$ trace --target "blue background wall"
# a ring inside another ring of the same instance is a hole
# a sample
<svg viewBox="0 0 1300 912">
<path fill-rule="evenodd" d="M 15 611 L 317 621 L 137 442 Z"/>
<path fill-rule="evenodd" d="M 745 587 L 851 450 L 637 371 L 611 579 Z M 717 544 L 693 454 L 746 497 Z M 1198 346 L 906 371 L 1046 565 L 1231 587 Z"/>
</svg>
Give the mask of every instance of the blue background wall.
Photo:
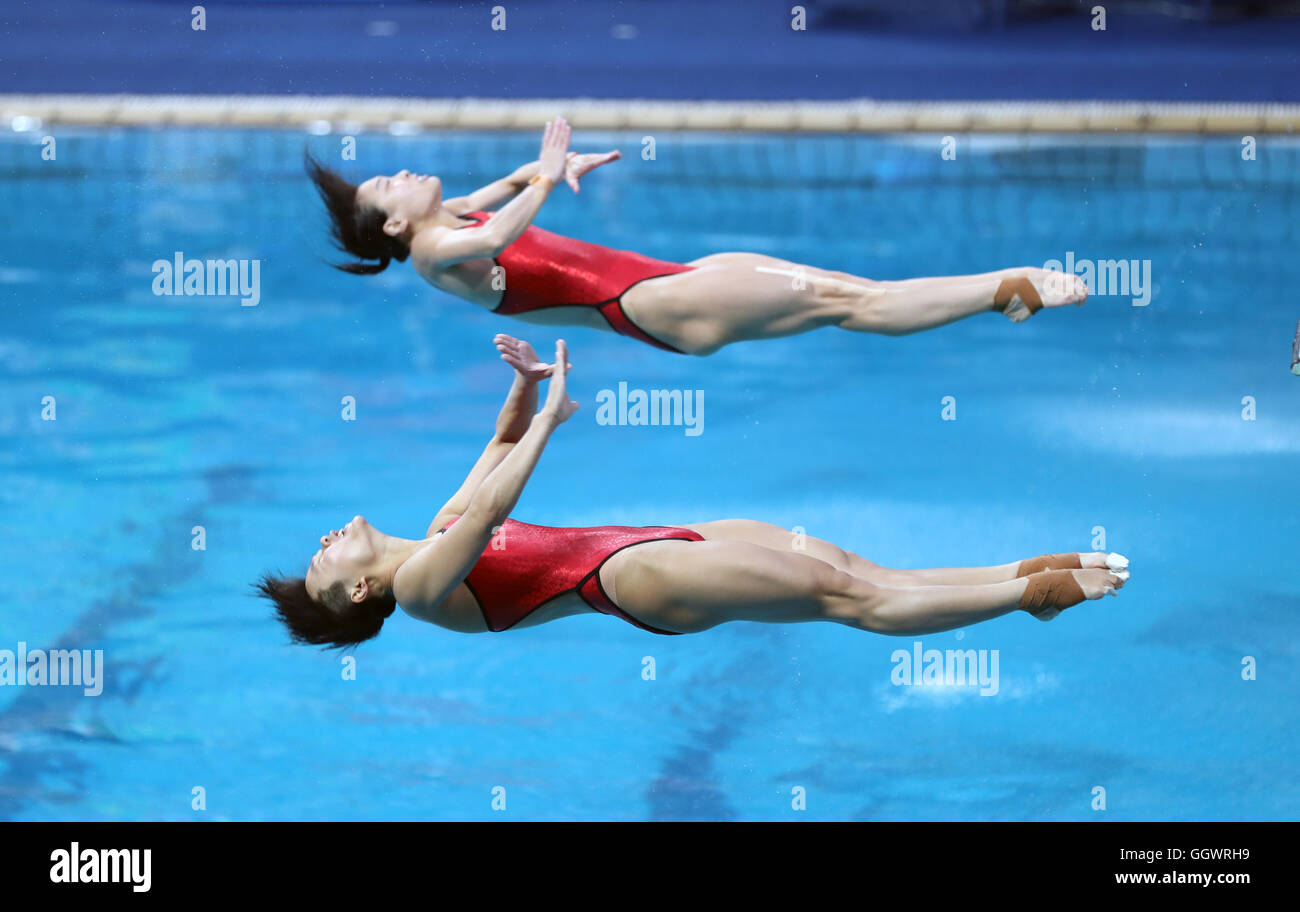
<svg viewBox="0 0 1300 912">
<path fill-rule="evenodd" d="M 491 2 L 344 3 L 216 2 L 206 4 L 206 31 L 190 29 L 192 0 L 161 2 L 82 0 L 6 0 L 0 13 L 0 92 L 295 93 L 465 97 L 851 98 L 912 99 L 1039 98 L 1198 100 L 1300 100 L 1300 20 L 1232 15 L 1242 4 L 1207 3 L 1169 4 L 1166 9 L 1193 17 L 1138 15 L 1123 3 L 1110 3 L 1106 32 L 1091 29 L 1089 3 L 1064 4 L 1052 14 L 1028 15 L 1043 4 L 956 2 L 909 4 L 899 2 L 807 3 L 809 28 L 799 33 L 790 29 L 791 0 L 662 0 L 541 0 L 507 4 L 507 29 L 491 30 Z M 1217 19 L 1195 19 L 1208 9 Z"/>
</svg>

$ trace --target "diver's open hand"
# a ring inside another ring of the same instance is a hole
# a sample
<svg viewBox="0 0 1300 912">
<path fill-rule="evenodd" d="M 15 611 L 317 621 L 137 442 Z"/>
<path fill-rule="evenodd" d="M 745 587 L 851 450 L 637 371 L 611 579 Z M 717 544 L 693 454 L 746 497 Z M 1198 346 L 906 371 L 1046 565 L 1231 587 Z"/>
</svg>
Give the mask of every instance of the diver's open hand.
<svg viewBox="0 0 1300 912">
<path fill-rule="evenodd" d="M 578 410 L 578 403 L 570 399 L 567 393 L 566 379 L 569 366 L 567 358 L 567 344 L 562 340 L 557 340 L 555 362 L 550 367 L 550 381 L 546 400 L 539 414 L 549 419 L 555 425 L 561 424 Z"/>
<path fill-rule="evenodd" d="M 552 365 L 540 361 L 533 347 L 527 342 L 505 334 L 497 334 L 494 338 L 494 343 L 501 354 L 501 358 L 509 364 L 528 381 L 537 382 L 551 375 L 553 369 Z M 566 369 L 572 369 L 572 365 L 568 364 Z"/>
<path fill-rule="evenodd" d="M 622 155 L 617 149 L 606 153 L 583 153 L 569 152 L 566 164 L 565 179 L 569 186 L 575 194 L 579 193 L 579 181 L 582 176 L 599 166 L 619 159 Z"/>
<path fill-rule="evenodd" d="M 571 129 L 566 120 L 561 117 L 546 124 L 539 154 L 539 174 L 550 179 L 552 185 L 559 183 L 565 176 L 571 133 Z"/>
</svg>

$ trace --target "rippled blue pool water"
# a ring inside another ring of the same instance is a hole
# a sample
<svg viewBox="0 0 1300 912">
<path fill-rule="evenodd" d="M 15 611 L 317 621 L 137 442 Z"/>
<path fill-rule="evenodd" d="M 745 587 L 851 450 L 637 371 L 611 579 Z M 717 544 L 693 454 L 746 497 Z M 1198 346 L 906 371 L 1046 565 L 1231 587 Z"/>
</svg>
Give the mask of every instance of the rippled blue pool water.
<svg viewBox="0 0 1300 912">
<path fill-rule="evenodd" d="M 1300 380 L 1288 373 L 1300 215 L 1300 145 L 1261 137 L 1257 159 L 1244 162 L 1237 139 L 961 138 L 956 162 L 940 159 L 940 138 L 661 136 L 647 159 L 640 134 L 576 136 L 578 149 L 622 148 L 625 160 L 589 175 L 579 196 L 557 191 L 537 221 L 548 229 L 677 261 L 735 248 L 883 278 L 970 272 L 1061 258 L 1150 261 L 1150 304 L 1113 294 L 1015 326 L 995 314 L 899 340 L 825 330 L 689 360 L 601 332 L 567 328 L 582 411 L 556 435 L 514 516 L 549 525 L 678 523 L 741 515 L 801 528 L 890 566 L 998 563 L 1053 550 L 1091 550 L 1096 536 L 1134 561 L 1123 597 L 1079 606 L 1048 625 L 1019 614 L 922 641 L 923 648 L 997 650 L 997 694 L 966 686 L 895 686 L 891 654 L 914 643 L 826 625 L 729 625 L 701 635 L 664 639 L 598 614 L 504 634 L 458 635 L 397 615 L 356 654 L 356 680 L 344 680 L 339 656 L 291 646 L 248 585 L 265 568 L 301 569 L 321 533 L 359 512 L 394 535 L 418 536 L 477 456 L 510 379 L 489 341 L 501 330 L 550 346 L 556 333 L 481 312 L 423 285 L 406 267 L 369 281 L 328 270 L 321 215 L 300 167 L 303 143 L 338 159 L 338 134 L 180 130 L 58 131 L 56 160 L 41 160 L 41 131 L 0 136 L 3 257 L 0 261 L 0 568 L 11 595 L 0 617 L 0 647 L 103 649 L 106 680 L 98 698 L 69 687 L 0 686 L 0 817 L 14 819 L 1002 820 L 1293 819 L 1298 815 Z M 358 135 L 357 176 L 405 167 L 442 174 L 450 194 L 467 191 L 534 157 L 533 134 Z M 634 387 L 704 390 L 705 432 L 596 425 L 595 394 L 623 381 Z M 151 263 L 174 256 L 260 259 L 261 301 L 153 295 Z M 342 397 L 355 396 L 358 421 L 340 420 Z M 191 548 L 194 526 L 205 528 L 206 551 Z"/>
</svg>

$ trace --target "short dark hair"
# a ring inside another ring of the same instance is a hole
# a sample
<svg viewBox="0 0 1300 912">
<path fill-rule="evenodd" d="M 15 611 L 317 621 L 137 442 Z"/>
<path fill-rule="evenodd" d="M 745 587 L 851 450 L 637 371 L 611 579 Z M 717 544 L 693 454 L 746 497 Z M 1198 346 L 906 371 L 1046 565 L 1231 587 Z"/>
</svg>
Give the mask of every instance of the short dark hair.
<svg viewBox="0 0 1300 912">
<path fill-rule="evenodd" d="M 280 576 L 267 573 L 254 586 L 260 595 L 273 602 L 276 616 L 288 627 L 292 642 L 334 648 L 350 648 L 378 635 L 385 620 L 395 612 L 397 602 L 389 590 L 373 594 L 357 604 L 349 598 L 347 587 L 340 580 L 321 592 L 319 602 L 308 594 L 305 578 Z"/>
<path fill-rule="evenodd" d="M 304 151 L 304 166 L 328 212 L 331 238 L 337 248 L 362 260 L 378 260 L 378 263 L 356 262 L 333 264 L 334 268 L 350 273 L 363 275 L 376 274 L 386 269 L 392 259 L 405 262 L 410 252 L 409 247 L 404 241 L 384 233 L 383 226 L 387 219 L 387 213 L 375 206 L 359 207 L 356 197 L 358 187 L 313 157 L 309 151 Z"/>
</svg>

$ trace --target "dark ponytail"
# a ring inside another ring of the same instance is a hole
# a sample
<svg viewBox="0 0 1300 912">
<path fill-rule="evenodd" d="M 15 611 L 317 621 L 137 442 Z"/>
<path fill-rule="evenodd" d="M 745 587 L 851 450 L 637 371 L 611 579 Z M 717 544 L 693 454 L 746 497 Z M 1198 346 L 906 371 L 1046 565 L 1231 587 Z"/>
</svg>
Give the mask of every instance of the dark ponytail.
<svg viewBox="0 0 1300 912">
<path fill-rule="evenodd" d="M 333 264 L 334 268 L 356 275 L 373 275 L 384 271 L 392 260 L 405 261 L 409 255 L 409 247 L 401 240 L 385 233 L 383 229 L 388 214 L 374 206 L 359 207 L 356 199 L 357 187 L 313 157 L 309 151 L 304 150 L 304 166 L 330 216 L 330 233 L 332 241 L 338 249 L 356 256 L 361 262 Z M 364 262 L 378 259 L 378 263 Z"/>
<path fill-rule="evenodd" d="M 287 627 L 292 642 L 332 648 L 351 648 L 378 635 L 386 619 L 393 614 L 397 606 L 395 598 L 389 590 L 376 592 L 360 603 L 352 602 L 342 581 L 337 581 L 319 594 L 321 600 L 310 598 L 303 577 L 292 578 L 266 573 L 254 585 L 256 592 L 273 603 L 276 617 Z"/>
<path fill-rule="evenodd" d="M 388 266 L 391 261 L 391 257 L 383 256 L 378 263 L 370 263 L 362 262 L 335 264 L 331 264 L 335 268 L 348 273 L 358 275 L 371 275 L 383 272 Z"/>
</svg>

